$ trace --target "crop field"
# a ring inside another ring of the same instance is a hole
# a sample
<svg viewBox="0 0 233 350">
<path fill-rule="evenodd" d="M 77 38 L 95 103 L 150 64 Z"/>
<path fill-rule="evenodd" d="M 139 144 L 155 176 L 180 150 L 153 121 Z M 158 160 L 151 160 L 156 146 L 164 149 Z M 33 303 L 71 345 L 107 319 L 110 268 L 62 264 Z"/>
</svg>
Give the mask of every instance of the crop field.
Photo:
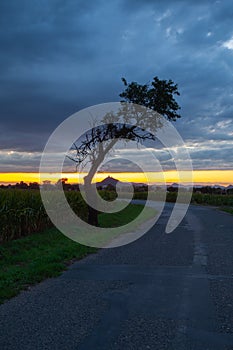
<svg viewBox="0 0 233 350">
<path fill-rule="evenodd" d="M 52 224 L 46 213 L 41 198 L 39 190 L 10 190 L 0 190 L 0 242 L 2 242 L 23 237 L 33 233 L 40 232 L 48 228 L 52 227 Z M 86 206 L 79 192 L 69 192 L 67 195 L 67 199 L 72 208 L 80 217 L 85 218 L 86 214 Z"/>
<path fill-rule="evenodd" d="M 38 190 L 0 189 L 0 242 L 8 241 L 30 235 L 31 234 L 42 231 L 53 226 L 46 213 Z M 222 207 L 228 207 L 231 212 L 233 205 L 233 195 L 220 195 L 193 193 L 192 198 L 192 204 L 211 205 Z M 80 193 L 76 191 L 66 192 L 67 200 L 75 213 L 82 219 L 86 220 L 87 216 L 87 206 Z M 113 191 L 100 191 L 101 196 L 108 201 L 113 200 L 116 196 Z M 177 193 L 168 192 L 166 200 L 169 202 L 175 202 L 177 197 Z M 133 195 L 135 199 L 147 199 L 147 192 L 137 192 Z M 159 194 L 155 194 L 155 200 L 159 200 Z"/>
<path fill-rule="evenodd" d="M 13 239 L 22 237 L 34 232 L 40 231 L 50 226 L 51 224 L 46 214 L 38 191 L 10 190 L 0 190 L 0 241 L 5 241 Z"/>
<path fill-rule="evenodd" d="M 192 204 L 211 205 L 221 207 L 226 206 L 233 207 L 233 195 L 225 195 L 209 194 L 193 193 L 192 196 L 191 202 Z M 175 192 L 168 192 L 166 196 L 166 201 L 175 203 L 177 199 L 177 193 Z M 147 197 L 147 193 L 145 192 L 136 192 L 134 196 L 135 199 L 146 199 Z M 154 198 L 155 200 L 159 200 L 159 196 L 158 194 L 154 194 Z M 186 197 L 186 193 L 184 191 L 183 196 L 184 199 Z"/>
<path fill-rule="evenodd" d="M 0 189 L 0 243 L 24 237 L 47 229 L 53 227 L 53 225 L 48 216 L 44 208 L 39 191 L 35 190 L 5 189 Z M 67 200 L 75 214 L 85 221 L 87 220 L 87 206 L 80 193 L 76 191 L 67 191 L 65 193 Z M 106 201 L 111 201 L 116 198 L 115 192 L 102 190 L 100 194 Z M 59 202 L 55 204 L 59 206 Z M 109 203 L 105 204 L 109 206 Z"/>
</svg>

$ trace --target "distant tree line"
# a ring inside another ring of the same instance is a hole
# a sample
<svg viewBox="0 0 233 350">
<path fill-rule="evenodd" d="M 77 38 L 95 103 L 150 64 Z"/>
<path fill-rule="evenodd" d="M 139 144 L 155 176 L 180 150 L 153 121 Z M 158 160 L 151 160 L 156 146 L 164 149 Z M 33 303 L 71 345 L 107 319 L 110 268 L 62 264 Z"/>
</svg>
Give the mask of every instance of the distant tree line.
<svg viewBox="0 0 233 350">
<path fill-rule="evenodd" d="M 207 194 L 218 195 L 233 195 L 233 188 L 227 188 L 207 186 L 197 187 L 193 186 L 193 193 Z M 13 185 L 12 184 L 6 185 L 0 185 L 0 189 L 11 189 L 32 190 L 39 190 L 41 185 L 37 182 L 31 182 L 28 184 L 23 181 L 21 181 Z M 71 184 L 67 183 L 68 179 L 64 178 L 58 180 L 56 184 L 52 185 L 50 181 L 44 181 L 43 186 L 47 186 L 48 189 L 52 189 L 56 188 L 56 185 L 62 183 L 64 191 L 79 191 L 79 184 Z M 146 192 L 151 189 L 147 184 L 143 184 L 139 186 L 134 185 L 134 192 Z M 98 186 L 98 190 L 112 191 L 116 192 L 116 187 L 110 184 L 105 187 Z M 178 192 L 178 186 L 171 186 L 167 185 L 167 192 Z M 154 191 L 156 192 L 162 189 L 158 185 Z M 186 190 L 185 186 L 183 189 Z M 127 189 L 124 190 L 127 191 Z"/>
</svg>

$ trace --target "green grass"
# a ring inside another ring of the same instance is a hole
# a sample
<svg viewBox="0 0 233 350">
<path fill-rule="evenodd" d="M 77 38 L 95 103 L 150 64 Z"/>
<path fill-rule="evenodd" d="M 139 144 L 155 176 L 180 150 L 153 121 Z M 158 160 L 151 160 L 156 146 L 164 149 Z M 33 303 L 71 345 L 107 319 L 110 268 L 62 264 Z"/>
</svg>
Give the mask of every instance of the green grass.
<svg viewBox="0 0 233 350">
<path fill-rule="evenodd" d="M 226 206 L 233 207 L 233 195 L 209 194 L 196 193 L 192 193 L 191 203 L 194 204 L 208 205 L 217 206 Z M 166 201 L 175 203 L 177 199 L 177 193 L 175 192 L 168 192 L 166 195 Z M 134 199 L 146 199 L 146 192 L 136 192 L 134 195 Z M 161 199 L 163 198 L 162 194 L 153 192 L 152 191 L 151 195 L 154 200 L 159 200 L 159 199 L 161 195 Z M 189 197 L 189 193 L 184 192 L 183 196 L 185 200 L 187 194 Z M 127 194 L 124 195 L 127 197 Z"/>
<path fill-rule="evenodd" d="M 96 233 L 95 231 L 89 231 L 87 227 L 82 228 L 78 227 L 70 227 L 69 229 L 73 237 L 79 237 L 79 242 L 87 244 L 93 246 L 100 247 L 104 247 L 111 243 L 115 239 L 124 234 L 137 231 L 140 229 L 141 225 L 157 215 L 157 211 L 153 208 L 142 206 L 144 205 L 128 205 L 126 208 L 115 213 L 107 214 L 109 213 L 104 213 L 99 215 L 99 221 L 100 227 L 105 228 L 100 232 L 97 227 Z M 118 203 L 113 203 L 113 207 L 118 208 Z M 139 215 L 144 208 L 143 215 L 139 216 Z M 111 227 L 111 230 L 106 229 Z"/>
<path fill-rule="evenodd" d="M 233 215 L 233 208 L 231 207 L 232 208 L 223 207 L 222 210 L 229 213 Z"/>
<path fill-rule="evenodd" d="M 16 295 L 22 290 L 49 277 L 55 277 L 59 275 L 64 271 L 71 261 L 83 258 L 88 254 L 96 252 L 98 249 L 85 246 L 75 242 L 66 237 L 55 228 L 50 228 L 41 233 L 36 233 L 29 236 L 7 242 L 0 245 L 0 303 Z M 99 220 L 101 227 L 110 227 L 123 225 L 134 219 L 144 207 L 140 205 L 130 205 L 119 213 L 107 214 L 100 214 Z M 150 219 L 155 212 L 148 208 L 144 219 Z"/>
<path fill-rule="evenodd" d="M 82 258 L 88 254 L 96 251 L 96 249 L 84 246 L 74 242 L 62 234 L 57 229 L 53 228 L 47 230 L 42 233 L 37 233 L 30 236 L 5 243 L 0 246 L 0 303 L 9 298 L 17 295 L 19 291 L 31 285 L 50 277 L 58 276 L 66 267 L 69 261 Z"/>
<path fill-rule="evenodd" d="M 144 207 L 143 205 L 139 205 L 136 204 L 132 205 L 128 205 L 127 207 L 120 211 L 115 212 L 110 214 L 106 213 L 100 214 L 98 219 L 100 227 L 111 227 L 111 228 L 120 226 L 125 225 L 130 222 L 138 216 L 142 211 Z M 114 207 L 117 209 L 117 202 Z"/>
</svg>

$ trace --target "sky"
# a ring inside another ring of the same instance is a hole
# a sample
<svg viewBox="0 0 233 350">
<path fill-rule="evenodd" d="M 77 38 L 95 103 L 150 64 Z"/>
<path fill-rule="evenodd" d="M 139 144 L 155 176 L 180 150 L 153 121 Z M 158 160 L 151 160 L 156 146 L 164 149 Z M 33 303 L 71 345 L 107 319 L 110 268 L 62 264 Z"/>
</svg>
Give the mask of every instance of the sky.
<svg viewBox="0 0 233 350">
<path fill-rule="evenodd" d="M 121 77 L 141 83 L 150 82 L 155 75 L 162 79 L 171 79 L 177 84 L 181 95 L 176 99 L 181 107 L 180 113 L 182 117 L 174 123 L 189 150 L 195 170 L 204 169 L 233 170 L 233 25 L 233 4 L 231 0 L 218 1 L 196 0 L 157 1 L 153 0 L 126 0 L 98 1 L 72 0 L 67 1 L 55 0 L 11 0 L 0 2 L 0 173 L 21 172 L 37 172 L 42 151 L 49 136 L 58 125 L 69 116 L 85 107 L 106 102 L 120 101 L 119 94 L 123 89 Z"/>
</svg>

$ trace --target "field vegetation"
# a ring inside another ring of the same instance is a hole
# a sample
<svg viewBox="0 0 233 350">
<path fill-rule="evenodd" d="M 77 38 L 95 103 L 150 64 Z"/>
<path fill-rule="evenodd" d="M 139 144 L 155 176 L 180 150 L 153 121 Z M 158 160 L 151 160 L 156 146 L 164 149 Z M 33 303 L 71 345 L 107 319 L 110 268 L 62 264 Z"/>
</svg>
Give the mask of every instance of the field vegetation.
<svg viewBox="0 0 233 350">
<path fill-rule="evenodd" d="M 46 213 L 38 190 L 0 189 L 0 303 L 17 294 L 22 290 L 30 286 L 47 278 L 57 276 L 68 266 L 71 261 L 82 258 L 88 254 L 96 252 L 96 248 L 88 247 L 75 242 L 66 237 L 53 227 Z M 143 208 L 143 206 L 135 205 L 131 204 L 123 210 L 117 213 L 109 214 L 99 213 L 99 222 L 101 227 L 116 227 L 126 224 L 138 216 Z M 223 210 L 233 214 L 233 195 L 225 195 L 193 193 L 192 198 L 192 204 L 211 205 L 219 207 Z M 67 199 L 75 213 L 84 220 L 87 220 L 87 207 L 79 191 L 66 191 Z M 110 202 L 116 198 L 116 193 L 112 191 L 101 190 L 100 193 L 103 198 Z M 177 192 L 168 192 L 166 200 L 169 202 L 175 202 L 177 198 Z M 134 192 L 134 199 L 147 199 L 147 193 L 145 192 Z M 154 211 L 149 210 L 146 216 L 149 220 L 154 214 Z M 157 193 L 154 198 L 159 200 L 161 194 Z"/>
<path fill-rule="evenodd" d="M 53 226 L 46 213 L 38 190 L 8 189 L 0 189 L 0 242 L 4 242 L 24 237 L 44 230 Z M 223 208 L 227 207 L 230 212 L 233 207 L 233 195 L 206 194 L 200 193 L 192 193 L 192 204 L 211 205 Z M 87 219 L 87 206 L 79 191 L 65 191 L 67 200 L 75 213 L 81 218 L 86 221 Z M 100 195 L 106 200 L 110 202 L 116 198 L 116 193 L 113 191 L 100 190 Z M 165 199 L 169 202 L 176 202 L 177 196 L 177 192 L 168 192 Z M 134 199 L 147 199 L 147 192 L 134 192 Z M 162 200 L 163 196 L 158 192 L 153 195 L 155 200 Z M 128 197 L 127 192 L 124 197 Z M 185 191 L 183 195 L 185 199 Z M 112 220 L 106 219 L 110 222 Z"/>
<path fill-rule="evenodd" d="M 0 189 L 0 242 L 3 242 L 24 237 L 34 233 L 42 231 L 53 226 L 44 208 L 39 191 L 37 190 L 9 189 Z M 75 213 L 85 221 L 87 218 L 87 206 L 79 191 L 67 191 L 66 194 L 67 200 Z M 108 201 L 112 201 L 116 197 L 113 192 L 101 191 L 101 196 Z"/>
</svg>

